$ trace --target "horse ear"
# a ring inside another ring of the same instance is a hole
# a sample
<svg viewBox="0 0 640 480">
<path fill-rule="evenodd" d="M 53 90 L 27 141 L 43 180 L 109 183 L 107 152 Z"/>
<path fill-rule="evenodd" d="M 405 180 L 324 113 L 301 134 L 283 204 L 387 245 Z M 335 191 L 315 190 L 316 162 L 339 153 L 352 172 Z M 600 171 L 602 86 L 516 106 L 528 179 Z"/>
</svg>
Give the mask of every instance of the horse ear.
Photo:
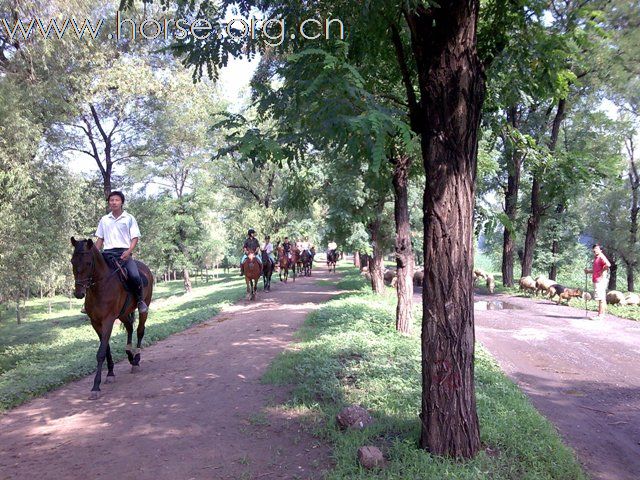
<svg viewBox="0 0 640 480">
<path fill-rule="evenodd" d="M 87 241 L 87 245 L 88 249 L 91 249 L 93 247 L 94 243 L 92 239 L 88 239 Z"/>
<path fill-rule="evenodd" d="M 72 247 L 73 246 L 75 247 L 77 243 L 77 242 L 73 236 L 72 236 L 70 240 L 71 240 Z"/>
</svg>

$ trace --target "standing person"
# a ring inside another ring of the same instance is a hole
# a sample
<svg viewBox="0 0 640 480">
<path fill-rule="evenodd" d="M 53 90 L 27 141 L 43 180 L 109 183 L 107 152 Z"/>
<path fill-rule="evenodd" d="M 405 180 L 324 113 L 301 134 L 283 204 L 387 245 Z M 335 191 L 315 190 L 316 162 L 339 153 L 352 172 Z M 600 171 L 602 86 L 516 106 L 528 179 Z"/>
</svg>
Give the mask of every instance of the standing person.
<svg viewBox="0 0 640 480">
<path fill-rule="evenodd" d="M 246 260 L 250 252 L 254 254 L 257 261 L 262 265 L 262 261 L 261 257 L 257 254 L 260 248 L 259 241 L 255 237 L 256 233 L 254 229 L 249 229 L 247 234 L 247 238 L 244 242 L 243 247 L 243 255 L 241 259 L 240 268 L 240 275 L 243 276 L 244 274 L 243 267 Z"/>
<path fill-rule="evenodd" d="M 606 293 L 609 277 L 609 269 L 611 264 L 603 253 L 599 244 L 596 244 L 592 246 L 594 257 L 592 269 L 585 269 L 585 274 L 592 273 L 592 280 L 594 287 L 594 298 L 598 303 L 598 315 L 592 318 L 595 320 L 604 318 L 606 310 Z"/>
<path fill-rule="evenodd" d="M 124 262 L 124 266 L 128 274 L 129 282 L 133 285 L 139 313 L 144 313 L 148 311 L 148 307 L 144 301 L 142 280 L 132 253 L 138 242 L 141 235 L 137 222 L 134 217 L 122 209 L 126 199 L 121 191 L 112 191 L 107 198 L 111 212 L 101 218 L 95 235 L 97 239 L 95 245 L 98 250 L 104 247 L 104 254 L 109 257 L 116 258 Z"/>
</svg>

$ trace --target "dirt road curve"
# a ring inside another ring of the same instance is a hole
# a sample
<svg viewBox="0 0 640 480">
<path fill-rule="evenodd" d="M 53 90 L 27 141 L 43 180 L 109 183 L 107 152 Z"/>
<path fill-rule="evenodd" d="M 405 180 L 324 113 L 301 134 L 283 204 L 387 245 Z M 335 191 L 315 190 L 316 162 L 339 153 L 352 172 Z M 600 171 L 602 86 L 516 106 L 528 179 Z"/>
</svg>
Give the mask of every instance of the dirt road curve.
<svg viewBox="0 0 640 480">
<path fill-rule="evenodd" d="M 272 406 L 286 398 L 286 389 L 259 384 L 259 379 L 273 358 L 292 341 L 292 333 L 299 328 L 307 314 L 337 293 L 332 287 L 315 285 L 317 280 L 328 277 L 322 265 L 313 277 L 300 279 L 285 286 L 274 280 L 272 293 L 260 294 L 257 303 L 242 301 L 207 322 L 143 350 L 142 373 L 130 375 L 128 363 L 116 364 L 116 384 L 102 385 L 102 397 L 96 401 L 87 401 L 92 379 L 85 378 L 13 410 L 0 419 L 0 479 L 27 479 L 110 478 L 142 480 L 320 478 L 329 461 L 329 451 L 301 428 L 299 418 Z"/>
<path fill-rule="evenodd" d="M 486 346 L 506 373 L 517 382 L 539 411 L 554 423 L 568 444 L 572 446 L 593 478 L 607 480 L 640 480 L 640 323 L 611 317 L 603 321 L 586 320 L 584 310 L 554 305 L 545 300 L 476 295 L 475 301 L 501 299 L 523 309 L 488 310 L 475 312 L 476 339 Z"/>
</svg>

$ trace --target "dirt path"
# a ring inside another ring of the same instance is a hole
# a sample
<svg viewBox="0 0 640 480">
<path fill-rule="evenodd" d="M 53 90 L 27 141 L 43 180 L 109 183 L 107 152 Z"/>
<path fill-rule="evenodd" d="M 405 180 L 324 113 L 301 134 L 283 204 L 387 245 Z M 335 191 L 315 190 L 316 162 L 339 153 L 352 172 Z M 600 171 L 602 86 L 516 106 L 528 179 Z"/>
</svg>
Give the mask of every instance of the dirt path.
<svg viewBox="0 0 640 480">
<path fill-rule="evenodd" d="M 640 480 L 640 323 L 610 316 L 604 321 L 586 320 L 584 310 L 551 304 L 548 300 L 476 295 L 476 301 L 501 299 L 521 309 L 489 310 L 475 310 L 476 339 L 486 346 L 506 373 L 514 380 L 529 397 L 538 410 L 554 423 L 567 443 L 574 448 L 586 469 L 595 479 L 612 480 Z"/>
<path fill-rule="evenodd" d="M 92 379 L 87 377 L 17 408 L 0 418 L 0 479 L 24 479 L 111 478 L 143 480 L 321 478 L 323 470 L 329 467 L 329 449 L 315 440 L 301 425 L 302 420 L 273 406 L 287 398 L 287 389 L 261 384 L 259 380 L 273 358 L 292 341 L 292 335 L 302 324 L 307 314 L 338 292 L 333 287 L 316 285 L 318 280 L 330 278 L 322 264 L 311 278 L 303 278 L 285 285 L 275 280 L 272 293 L 260 294 L 257 302 L 241 301 L 212 319 L 143 350 L 142 373 L 130 375 L 128 362 L 115 365 L 116 383 L 102 386 L 102 397 L 96 401 L 87 401 Z"/>
</svg>

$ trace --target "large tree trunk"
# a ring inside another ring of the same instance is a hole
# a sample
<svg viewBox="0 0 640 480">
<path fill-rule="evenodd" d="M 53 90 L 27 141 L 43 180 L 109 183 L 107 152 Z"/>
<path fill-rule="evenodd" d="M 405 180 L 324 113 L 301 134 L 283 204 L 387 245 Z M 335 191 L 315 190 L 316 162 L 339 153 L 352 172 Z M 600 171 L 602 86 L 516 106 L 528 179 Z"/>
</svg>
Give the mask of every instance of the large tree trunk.
<svg viewBox="0 0 640 480">
<path fill-rule="evenodd" d="M 189 274 L 188 269 L 184 268 L 182 272 L 183 274 L 183 280 L 184 286 L 186 293 L 191 293 L 192 289 L 192 285 Z"/>
<path fill-rule="evenodd" d="M 609 271 L 609 280 L 607 290 L 617 290 L 617 280 L 618 260 L 615 254 L 611 253 L 613 254 L 607 256 L 611 264 Z"/>
<path fill-rule="evenodd" d="M 533 258 L 536 242 L 537 234 L 540 226 L 542 215 L 545 209 L 542 204 L 541 187 L 541 174 L 538 172 L 534 173 L 531 197 L 531 214 L 527 223 L 527 230 L 525 240 L 525 249 L 522 264 L 522 276 L 527 276 L 531 275 Z M 552 154 L 555 151 L 559 134 L 561 124 L 564 118 L 566 103 L 566 99 L 559 99 L 556 114 L 553 121 L 551 135 L 549 145 L 549 150 Z"/>
<path fill-rule="evenodd" d="M 369 225 L 369 231 L 372 241 L 373 255 L 368 257 L 368 263 L 369 273 L 371 277 L 371 283 L 373 292 L 377 294 L 384 294 L 386 289 L 384 282 L 383 252 L 380 243 L 380 235 L 381 219 L 379 215 L 374 222 Z"/>
<path fill-rule="evenodd" d="M 358 251 L 356 250 L 354 254 L 354 266 L 360 268 L 360 255 Z"/>
<path fill-rule="evenodd" d="M 394 207 L 396 234 L 395 248 L 397 271 L 397 293 L 396 326 L 397 332 L 410 333 L 412 325 L 413 303 L 413 272 L 414 262 L 411 241 L 411 233 L 408 200 L 408 180 L 411 161 L 410 156 L 400 156 L 395 159 L 393 178 L 394 194 Z"/>
<path fill-rule="evenodd" d="M 425 286 L 423 293 L 422 354 L 422 393 L 420 446 L 433 454 L 469 458 L 474 456 L 480 448 L 479 430 L 474 387 L 474 328 L 472 279 L 474 186 L 477 168 L 477 137 L 485 88 L 482 69 L 476 50 L 476 29 L 479 4 L 478 0 L 450 1 L 442 8 L 419 6 L 407 15 L 417 69 L 421 97 L 417 112 L 421 128 L 421 148 L 426 175 L 423 202 Z"/>
<path fill-rule="evenodd" d="M 639 202 L 640 176 L 635 159 L 635 151 L 633 137 L 624 140 L 629 158 L 629 183 L 631 191 L 632 200 L 630 210 L 630 235 L 629 239 L 630 243 L 629 248 L 630 256 L 629 264 L 627 268 L 627 288 L 630 293 L 635 290 L 634 280 L 634 271 L 637 264 L 637 258 L 635 253 L 636 249 L 638 229 L 638 214 L 640 209 Z"/>
<path fill-rule="evenodd" d="M 510 224 L 504 227 L 503 240 L 502 271 L 503 285 L 506 287 L 513 287 L 514 283 L 514 277 L 513 273 L 514 263 L 515 235 L 513 227 L 515 223 L 517 214 L 517 203 L 521 172 L 522 158 L 522 154 L 516 145 L 509 143 L 507 167 L 508 176 L 507 187 L 505 194 L 505 212 Z M 519 114 L 516 106 L 508 108 L 507 115 L 507 120 L 515 130 L 519 127 Z"/>
</svg>

